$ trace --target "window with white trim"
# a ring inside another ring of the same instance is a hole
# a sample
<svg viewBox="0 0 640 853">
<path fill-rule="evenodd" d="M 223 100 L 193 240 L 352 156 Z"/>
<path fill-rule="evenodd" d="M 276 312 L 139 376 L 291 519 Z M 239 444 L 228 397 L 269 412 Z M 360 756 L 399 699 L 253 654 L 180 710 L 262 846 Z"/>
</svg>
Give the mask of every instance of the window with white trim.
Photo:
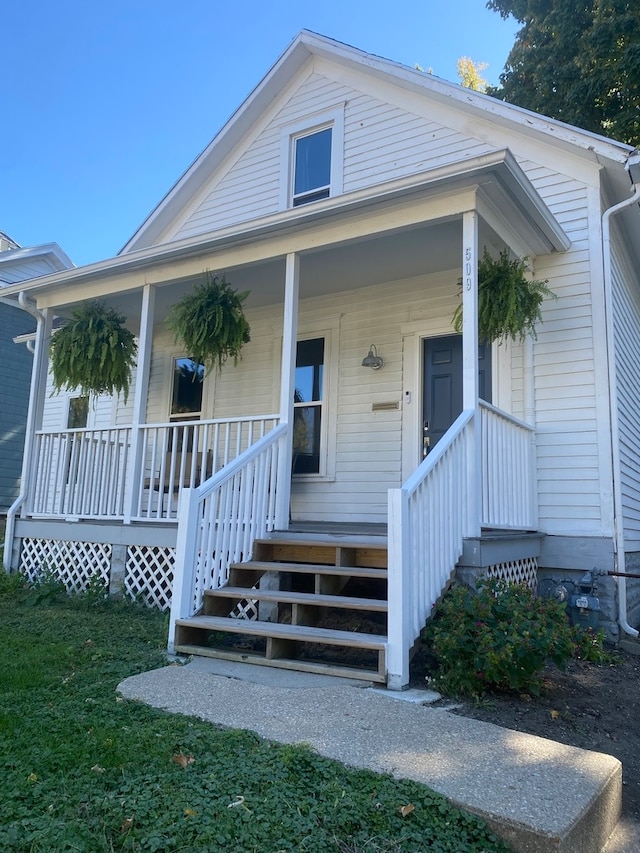
<svg viewBox="0 0 640 853">
<path fill-rule="evenodd" d="M 344 106 L 313 116 L 282 129 L 281 146 L 281 176 L 280 207 L 284 209 L 303 205 L 331 197 L 341 193 L 343 188 Z"/>
<path fill-rule="evenodd" d="M 293 139 L 293 176 L 292 203 L 294 207 L 329 197 L 331 186 L 331 163 L 332 127 L 326 127 L 320 130 L 298 136 Z"/>
</svg>

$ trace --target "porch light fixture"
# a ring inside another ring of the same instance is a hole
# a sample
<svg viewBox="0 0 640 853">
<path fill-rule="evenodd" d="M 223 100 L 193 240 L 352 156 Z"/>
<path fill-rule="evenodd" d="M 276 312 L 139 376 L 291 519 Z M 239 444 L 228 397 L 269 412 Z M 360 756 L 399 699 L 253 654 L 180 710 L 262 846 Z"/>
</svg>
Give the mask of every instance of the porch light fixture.
<svg viewBox="0 0 640 853">
<path fill-rule="evenodd" d="M 362 366 L 371 368 L 374 370 L 378 370 L 384 365 L 383 359 L 377 353 L 377 349 L 375 345 L 371 344 L 367 355 L 362 362 Z"/>
</svg>

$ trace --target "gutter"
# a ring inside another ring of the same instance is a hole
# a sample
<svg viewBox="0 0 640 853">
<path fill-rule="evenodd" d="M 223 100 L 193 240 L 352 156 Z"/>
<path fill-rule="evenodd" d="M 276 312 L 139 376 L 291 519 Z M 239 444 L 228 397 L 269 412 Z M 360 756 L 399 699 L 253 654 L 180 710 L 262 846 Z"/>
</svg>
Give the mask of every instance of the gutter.
<svg viewBox="0 0 640 853">
<path fill-rule="evenodd" d="M 29 404 L 27 418 L 20 487 L 20 493 L 7 512 L 6 521 L 5 539 L 3 553 L 3 565 L 6 572 L 11 572 L 11 564 L 15 523 L 15 519 L 27 496 L 27 484 L 30 473 L 34 430 L 35 402 L 35 392 L 36 382 L 33 373 L 37 368 L 38 361 L 34 358 L 30 388 Z M 18 295 L 18 305 L 37 320 L 36 342 L 42 345 L 42 329 L 45 319 L 43 314 L 36 308 L 29 304 L 25 292 L 21 291 Z M 35 352 L 33 344 L 29 351 Z"/>
<path fill-rule="evenodd" d="M 628 156 L 625 168 L 629 173 L 632 184 L 632 193 L 629 198 L 607 209 L 602 215 L 602 233 L 604 276 L 604 290 L 609 399 L 613 489 L 614 507 L 614 560 L 618 589 L 618 622 L 623 631 L 631 637 L 637 638 L 640 633 L 627 622 L 626 556 L 625 556 L 624 521 L 620 466 L 618 406 L 616 382 L 613 316 L 610 222 L 612 217 L 628 207 L 640 202 L 640 151 L 636 149 Z"/>
</svg>

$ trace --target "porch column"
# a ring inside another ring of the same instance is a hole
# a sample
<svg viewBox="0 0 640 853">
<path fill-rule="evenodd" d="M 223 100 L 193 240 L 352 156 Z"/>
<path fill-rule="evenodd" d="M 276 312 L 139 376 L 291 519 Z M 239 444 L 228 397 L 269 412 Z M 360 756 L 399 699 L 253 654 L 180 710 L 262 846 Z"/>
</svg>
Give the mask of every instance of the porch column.
<svg viewBox="0 0 640 853">
<path fill-rule="evenodd" d="M 278 483 L 276 501 L 276 528 L 287 529 L 289 524 L 289 514 L 291 490 L 293 426 L 298 312 L 299 282 L 299 256 L 293 252 L 286 256 L 284 313 L 281 370 L 280 421 L 289 426 L 285 439 L 280 447 L 278 467 Z"/>
<path fill-rule="evenodd" d="M 49 347 L 52 331 L 53 313 L 52 309 L 43 309 L 37 324 L 26 427 L 21 480 L 21 493 L 28 497 L 32 492 L 32 483 L 35 478 L 32 462 L 35 448 L 35 432 L 42 429 L 49 361 Z M 26 506 L 23 506 L 21 515 L 25 515 Z"/>
<path fill-rule="evenodd" d="M 476 210 L 463 212 L 463 272 L 462 281 L 463 331 L 462 351 L 463 367 L 463 410 L 471 409 L 475 412 L 468 454 L 467 470 L 468 502 L 467 529 L 464 534 L 469 537 L 479 536 L 481 531 L 480 523 L 481 509 L 480 498 L 481 476 L 481 451 L 479 437 L 480 424 L 478 412 L 478 283 L 478 216 Z"/>
<path fill-rule="evenodd" d="M 13 544 L 13 534 L 16 515 L 20 510 L 22 517 L 26 515 L 36 476 L 34 461 L 36 450 L 36 431 L 42 428 L 48 371 L 48 359 L 53 317 L 53 310 L 48 308 L 40 311 L 28 307 L 26 297 L 21 293 L 19 298 L 20 306 L 37 318 L 37 322 L 26 425 L 20 484 L 20 494 L 7 513 L 3 559 L 3 566 L 8 572 L 11 568 Z"/>
<path fill-rule="evenodd" d="M 155 307 L 156 289 L 153 285 L 146 284 L 143 289 L 139 340 L 138 345 L 138 362 L 134 389 L 131 444 L 127 479 L 124 523 L 129 524 L 133 515 L 137 513 L 143 465 L 142 452 L 143 443 L 140 425 L 146 423 L 146 416 Z"/>
</svg>

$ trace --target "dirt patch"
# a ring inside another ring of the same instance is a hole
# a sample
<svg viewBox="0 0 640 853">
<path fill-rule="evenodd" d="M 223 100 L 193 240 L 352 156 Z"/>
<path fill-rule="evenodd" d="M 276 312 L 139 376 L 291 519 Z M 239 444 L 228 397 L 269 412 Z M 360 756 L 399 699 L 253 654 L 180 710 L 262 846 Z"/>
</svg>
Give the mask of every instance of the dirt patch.
<svg viewBox="0 0 640 853">
<path fill-rule="evenodd" d="M 613 755 L 621 761 L 623 766 L 623 817 L 640 818 L 640 657 L 618 649 L 614 652 L 615 664 L 599 665 L 573 660 L 564 672 L 550 666 L 546 669 L 542 693 L 538 698 L 525 695 L 491 695 L 477 702 L 463 701 L 456 713 L 511 729 L 544 737 L 570 745 Z M 412 687 L 425 687 L 429 671 L 428 656 L 420 653 L 413 660 L 411 669 Z"/>
</svg>

